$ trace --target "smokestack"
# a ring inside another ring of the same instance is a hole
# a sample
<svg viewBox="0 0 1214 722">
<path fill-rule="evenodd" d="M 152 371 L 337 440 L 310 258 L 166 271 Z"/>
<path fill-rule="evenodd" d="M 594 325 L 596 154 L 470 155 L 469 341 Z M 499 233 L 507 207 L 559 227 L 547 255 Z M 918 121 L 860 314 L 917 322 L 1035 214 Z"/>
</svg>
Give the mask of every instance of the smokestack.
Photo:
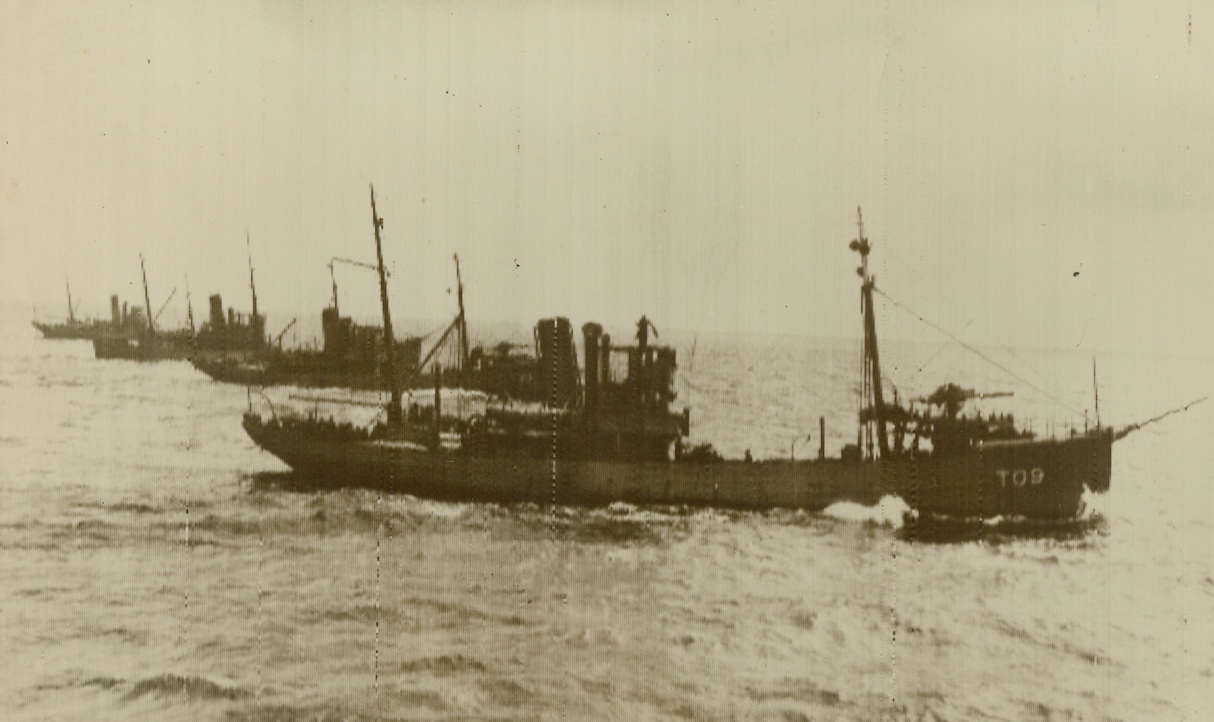
<svg viewBox="0 0 1214 722">
<path fill-rule="evenodd" d="M 214 294 L 209 297 L 209 318 L 212 329 L 218 330 L 224 326 L 225 322 L 221 294 Z"/>
<path fill-rule="evenodd" d="M 599 368 L 601 381 L 604 383 L 608 383 L 612 381 L 611 372 L 611 361 L 610 356 L 612 347 L 610 334 L 603 334 L 599 342 L 600 358 Z"/>
<path fill-rule="evenodd" d="M 441 437 L 442 401 L 441 395 L 442 383 L 442 366 L 435 363 L 434 370 L 435 392 L 433 413 L 435 429 L 435 451 L 441 451 Z"/>
<path fill-rule="evenodd" d="M 819 435 L 820 439 L 819 454 L 819 460 L 825 459 L 825 424 L 824 417 L 820 417 L 819 422 Z"/>
<path fill-rule="evenodd" d="M 584 363 L 585 371 L 584 394 L 584 407 L 592 440 L 597 434 L 597 420 L 599 404 L 600 376 L 600 350 L 599 346 L 602 329 L 601 325 L 594 323 L 585 323 L 582 328 L 584 336 Z"/>
<path fill-rule="evenodd" d="M 573 330 L 568 318 L 558 317 L 540 320 L 536 325 L 535 334 L 538 350 L 538 383 L 542 384 L 546 404 L 553 408 L 562 408 L 568 406 L 576 394 L 577 365 L 574 353 Z"/>
<path fill-rule="evenodd" d="M 112 324 L 116 326 L 121 325 L 122 320 L 118 297 L 117 295 L 111 295 L 110 299 L 111 303 L 111 314 Z"/>
</svg>

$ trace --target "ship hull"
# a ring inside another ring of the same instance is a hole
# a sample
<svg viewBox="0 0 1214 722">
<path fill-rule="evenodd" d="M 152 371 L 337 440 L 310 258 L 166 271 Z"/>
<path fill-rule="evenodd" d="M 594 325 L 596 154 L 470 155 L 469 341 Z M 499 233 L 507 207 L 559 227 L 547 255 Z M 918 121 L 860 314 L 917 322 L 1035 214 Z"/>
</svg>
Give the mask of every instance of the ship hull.
<svg viewBox="0 0 1214 722">
<path fill-rule="evenodd" d="M 287 386 L 306 388 L 338 388 L 367 391 L 381 391 L 386 382 L 380 368 L 372 364 L 334 362 L 319 355 L 275 351 L 267 353 L 255 352 L 219 352 L 202 350 L 190 356 L 193 366 L 213 380 L 218 382 L 258 387 Z M 411 374 L 410 388 L 434 388 L 433 375 L 427 374 Z M 474 388 L 473 384 L 462 384 L 459 374 L 449 374 L 448 381 L 464 388 Z"/>
<path fill-rule="evenodd" d="M 264 386 L 265 371 L 262 365 L 251 363 L 243 359 L 235 359 L 218 355 L 213 357 L 209 354 L 201 353 L 193 356 L 190 361 L 194 367 L 215 381 L 251 386 Z"/>
<path fill-rule="evenodd" d="M 250 386 L 290 386 L 314 388 L 345 388 L 359 390 L 381 390 L 385 380 L 375 367 L 360 368 L 356 365 L 333 362 L 318 355 L 314 357 L 294 357 L 290 354 L 264 355 L 254 353 L 234 354 L 211 353 L 196 355 L 192 360 L 194 367 L 215 381 Z"/>
<path fill-rule="evenodd" d="M 94 330 L 84 325 L 60 324 L 48 324 L 33 322 L 33 326 L 47 339 L 62 340 L 91 340 L 96 334 Z"/>
<path fill-rule="evenodd" d="M 244 420 L 245 429 L 255 443 L 319 485 L 369 487 L 436 499 L 599 506 L 614 503 L 703 506 L 746 509 L 784 508 L 818 510 L 845 500 L 872 506 L 885 494 L 897 494 L 919 512 L 964 517 L 1020 516 L 1039 519 L 1069 519 L 1080 513 L 1084 488 L 1107 490 L 1111 435 L 1070 440 L 1022 443 L 1013 448 L 983 449 L 938 460 L 929 456 L 883 461 L 854 461 L 835 459 L 808 461 L 627 462 L 571 458 L 536 458 L 512 455 L 487 456 L 455 451 L 433 451 L 414 444 L 344 438 L 329 427 L 308 422 L 286 425 L 250 414 Z"/>
<path fill-rule="evenodd" d="M 128 360 L 150 362 L 187 359 L 189 355 L 189 348 L 187 344 L 165 339 L 156 339 L 149 341 L 142 339 L 112 338 L 93 338 L 95 358 L 106 360 Z"/>
<path fill-rule="evenodd" d="M 254 442 L 300 473 L 321 484 L 335 486 L 366 486 L 435 499 L 600 506 L 614 502 L 667 505 L 697 505 L 748 509 L 785 508 L 821 509 L 841 500 L 873 505 L 881 498 L 878 464 L 830 460 L 812 463 L 814 474 L 805 474 L 810 462 L 754 462 L 726 461 L 714 463 L 635 462 L 540 458 L 513 455 L 485 456 L 449 451 L 435 452 L 414 444 L 385 441 L 337 441 L 248 415 L 244 427 Z"/>
<path fill-rule="evenodd" d="M 90 341 L 98 338 L 111 337 L 126 338 L 131 335 L 109 323 L 71 323 L 49 324 L 35 321 L 31 323 L 46 339 L 59 340 L 86 340 Z"/>
<path fill-rule="evenodd" d="M 914 458 L 896 463 L 896 472 L 888 474 L 894 489 L 910 507 L 925 512 L 959 518 L 1020 517 L 1034 519 L 1068 519 L 1082 513 L 1084 491 L 1105 492 L 1110 487 L 1113 432 L 1098 431 L 1066 439 L 1032 440 L 980 445 L 967 452 L 940 457 Z"/>
</svg>

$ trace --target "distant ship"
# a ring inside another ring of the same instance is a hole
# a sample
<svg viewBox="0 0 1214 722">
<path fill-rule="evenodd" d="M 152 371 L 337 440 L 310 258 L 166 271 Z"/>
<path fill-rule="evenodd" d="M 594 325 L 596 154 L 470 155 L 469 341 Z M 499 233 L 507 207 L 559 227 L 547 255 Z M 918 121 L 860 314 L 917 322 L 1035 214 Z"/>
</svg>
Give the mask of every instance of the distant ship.
<svg viewBox="0 0 1214 722">
<path fill-rule="evenodd" d="M 284 350 L 278 345 L 281 335 L 271 343 L 263 338 L 261 345 L 233 343 L 227 347 L 211 345 L 192 356 L 191 361 L 196 368 L 217 381 L 252 386 L 286 386 L 365 389 L 384 388 L 389 382 L 384 376 L 384 334 L 380 328 L 355 324 L 350 318 L 341 316 L 335 303 L 322 311 L 323 348 Z M 394 352 L 402 361 L 405 369 L 414 368 L 420 359 L 421 338 L 396 339 Z M 212 328 L 230 328 L 236 325 L 212 322 Z M 264 329 L 264 317 L 259 324 Z"/>
<path fill-rule="evenodd" d="M 222 295 L 213 293 L 209 298 L 209 316 L 193 336 L 194 351 L 189 355 L 192 362 L 198 364 L 201 359 L 216 358 L 241 358 L 264 351 L 268 348 L 270 343 L 265 333 L 266 317 L 258 312 L 255 294 L 252 313 L 248 314 L 239 313 L 229 306 L 225 314 Z"/>
<path fill-rule="evenodd" d="M 221 371 L 228 371 L 241 368 L 251 360 L 270 353 L 271 349 L 295 323 L 294 319 L 271 341 L 266 335 L 266 316 L 259 311 L 251 249 L 248 258 L 251 313 L 247 315 L 239 313 L 229 306 L 225 317 L 222 295 L 212 294 L 209 299 L 209 316 L 194 335 L 192 349 L 188 359 L 199 369 L 215 368 Z M 246 232 L 246 247 L 250 243 Z"/>
<path fill-rule="evenodd" d="M 190 358 L 195 367 L 217 381 L 258 387 L 279 386 L 373 390 L 386 389 L 384 335 L 382 327 L 361 325 L 341 315 L 336 279 L 333 275 L 331 303 L 321 313 L 323 344 L 320 349 L 283 350 L 280 341 L 293 322 L 269 342 L 264 337 L 264 318 L 257 315 L 256 291 L 250 273 L 254 312 L 249 322 L 230 314 L 225 324 L 221 308 L 212 297 L 211 321 L 199 333 L 198 348 Z M 403 388 L 427 388 L 433 386 L 433 375 L 420 371 L 445 350 L 447 384 L 471 390 L 480 390 L 517 401 L 534 401 L 543 397 L 537 375 L 538 359 L 523 346 L 506 342 L 470 348 L 458 255 L 455 260 L 459 312 L 444 330 L 423 359 L 421 337 L 397 338 L 393 351 L 395 371 Z M 335 263 L 377 268 L 360 262 L 335 257 L 328 265 L 332 276 Z M 208 342 L 208 333 L 224 342 Z"/>
<path fill-rule="evenodd" d="M 579 375 L 569 321 L 549 318 L 537 327 L 541 342 L 537 370 L 547 392 L 542 404 L 518 405 L 491 398 L 472 415 L 443 414 L 442 370 L 437 371 L 432 405 L 404 409 L 390 354 L 386 358 L 391 399 L 377 424 L 365 429 L 313 415 L 302 417 L 247 411 L 242 425 L 255 443 L 312 480 L 337 486 L 358 485 L 440 499 L 590 505 L 613 503 L 714 506 L 753 509 L 780 507 L 818 510 L 841 500 L 871 505 L 887 494 L 897 494 L 921 514 L 987 518 L 1071 519 L 1081 512 L 1085 489 L 1099 494 L 1110 489 L 1112 443 L 1142 424 L 1117 430 L 1100 427 L 1064 438 L 1042 439 L 1016 429 L 1010 417 L 967 422 L 956 411 L 973 393 L 946 385 L 926 401 L 933 411 L 918 412 L 884 401 L 873 304 L 875 282 L 868 270 L 870 247 L 861 222 L 851 248 L 859 253 L 864 334 L 864 405 L 856 444 L 845 446 L 839 458 L 807 460 L 722 459 L 711 447 L 686 448 L 690 413 L 672 408 L 675 350 L 648 344 L 649 320 L 638 322 L 635 346 L 613 346 L 598 324 L 583 325 L 584 361 Z M 385 329 L 391 329 L 378 214 L 371 196 Z M 626 374 L 615 376 L 614 354 L 626 357 Z"/>
<path fill-rule="evenodd" d="M 118 296 L 111 296 L 111 320 L 95 319 L 81 320 L 76 317 L 76 309 L 71 293 L 70 284 L 66 284 L 68 316 L 66 321 L 58 323 L 51 323 L 33 320 L 32 324 L 46 339 L 63 340 L 91 340 L 98 337 L 113 336 L 133 337 L 138 335 L 142 327 L 141 319 L 128 320 L 127 313 L 120 312 Z"/>
<path fill-rule="evenodd" d="M 258 312 L 258 301 L 250 253 L 249 267 L 252 296 L 252 312 L 246 316 L 229 307 L 225 316 L 222 295 L 212 294 L 209 299 L 209 315 L 200 328 L 195 329 L 192 304 L 188 305 L 188 327 L 166 332 L 155 327 L 154 318 L 150 316 L 150 299 L 147 288 L 146 270 L 143 275 L 145 296 L 148 302 L 148 315 L 147 320 L 138 308 L 123 312 L 124 326 L 135 330 L 119 337 L 108 335 L 93 340 L 97 358 L 151 361 L 188 359 L 196 363 L 203 363 L 215 359 L 242 359 L 267 350 L 270 344 L 265 333 L 265 315 Z M 118 313 L 115 299 L 114 314 Z"/>
<path fill-rule="evenodd" d="M 123 313 L 122 323 L 127 333 L 117 334 L 100 334 L 92 338 L 96 358 L 106 360 L 131 360 L 145 362 L 187 359 L 193 346 L 194 331 L 189 328 L 167 331 L 156 329 L 156 316 L 152 314 L 145 263 L 141 254 L 140 259 L 145 300 L 146 318 L 137 307 Z M 117 298 L 111 298 L 112 310 L 117 313 Z"/>
</svg>

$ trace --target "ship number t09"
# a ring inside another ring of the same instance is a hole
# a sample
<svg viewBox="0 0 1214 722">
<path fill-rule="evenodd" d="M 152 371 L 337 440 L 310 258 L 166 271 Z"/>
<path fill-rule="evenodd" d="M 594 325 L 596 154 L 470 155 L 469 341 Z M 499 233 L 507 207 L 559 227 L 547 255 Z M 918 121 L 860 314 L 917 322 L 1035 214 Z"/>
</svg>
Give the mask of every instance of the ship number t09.
<svg viewBox="0 0 1214 722">
<path fill-rule="evenodd" d="M 1032 468 L 1031 470 L 1021 469 L 998 469 L 994 471 L 997 478 L 1001 483 L 1001 487 L 1006 487 L 1009 481 L 1016 487 L 1023 487 L 1027 484 L 1036 485 L 1043 483 L 1045 475 L 1043 469 L 1039 468 Z"/>
</svg>

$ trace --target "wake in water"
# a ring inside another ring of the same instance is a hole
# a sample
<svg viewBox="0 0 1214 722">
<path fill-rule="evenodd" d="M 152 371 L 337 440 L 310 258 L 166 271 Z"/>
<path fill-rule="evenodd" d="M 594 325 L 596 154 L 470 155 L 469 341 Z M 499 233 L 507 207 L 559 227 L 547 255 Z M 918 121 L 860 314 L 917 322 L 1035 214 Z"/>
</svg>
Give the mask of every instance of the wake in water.
<svg viewBox="0 0 1214 722">
<path fill-rule="evenodd" d="M 1058 521 L 1043 521 L 999 518 L 987 520 L 973 519 L 955 519 L 930 515 L 922 516 L 909 516 L 907 522 L 899 531 L 900 538 L 906 541 L 934 544 L 955 544 L 979 541 L 987 543 L 1004 543 L 1019 540 L 1046 539 L 1057 541 L 1079 541 L 1095 535 L 1108 534 L 1106 519 L 1098 513 L 1089 513 L 1075 519 Z"/>
<path fill-rule="evenodd" d="M 852 502 L 839 502 L 830 506 L 823 511 L 824 515 L 845 521 L 864 522 L 895 529 L 899 529 L 903 527 L 906 518 L 911 512 L 910 507 L 899 497 L 895 495 L 885 495 L 875 506 L 867 506 Z"/>
<path fill-rule="evenodd" d="M 544 506 L 531 503 L 507 504 L 476 504 L 433 501 L 405 495 L 382 495 L 366 489 L 326 490 L 290 472 L 268 472 L 252 476 L 252 488 L 258 493 L 281 490 L 320 495 L 311 503 L 322 505 L 317 518 L 333 524 L 343 511 L 355 513 L 362 522 L 371 509 L 355 510 L 345 507 L 364 503 L 374 506 L 376 498 L 392 499 L 391 512 L 382 508 L 375 512 L 431 519 L 467 520 L 471 517 L 497 518 L 529 533 L 530 538 L 546 537 L 581 543 L 638 543 L 651 545 L 686 538 L 695 524 L 728 523 L 754 518 L 797 527 L 827 519 L 894 530 L 902 540 L 941 544 L 1040 538 L 1071 541 L 1108 530 L 1102 510 L 1104 496 L 1086 493 L 1083 513 L 1077 519 L 1061 521 L 1035 521 L 997 517 L 993 519 L 956 519 L 919 514 L 897 495 L 887 495 L 871 506 L 850 502 L 838 502 L 817 513 L 800 510 L 774 510 L 755 512 L 681 506 L 641 506 L 620 502 L 603 507 Z"/>
<path fill-rule="evenodd" d="M 1108 531 L 1104 507 L 1107 497 L 1093 493 L 1085 487 L 1079 516 L 1072 519 L 1056 520 L 1032 520 L 1023 518 L 997 517 L 986 519 L 959 519 L 934 515 L 922 515 L 909 510 L 898 535 L 904 540 L 934 544 L 951 544 L 973 542 L 999 543 L 1022 539 L 1051 539 L 1057 541 L 1078 541 L 1093 535 L 1105 535 Z"/>
<path fill-rule="evenodd" d="M 1106 515 L 1103 510 L 1108 498 L 1085 489 L 1081 513 L 1074 519 L 1055 521 L 1030 520 L 1021 518 L 961 519 L 932 515 L 922 515 L 895 495 L 886 495 L 874 507 L 851 502 L 842 502 L 832 505 L 822 512 L 824 516 L 845 521 L 866 523 L 896 530 L 902 540 L 940 544 L 951 544 L 978 541 L 994 542 L 1035 538 L 1071 541 L 1084 538 L 1090 535 L 1107 533 Z"/>
</svg>

